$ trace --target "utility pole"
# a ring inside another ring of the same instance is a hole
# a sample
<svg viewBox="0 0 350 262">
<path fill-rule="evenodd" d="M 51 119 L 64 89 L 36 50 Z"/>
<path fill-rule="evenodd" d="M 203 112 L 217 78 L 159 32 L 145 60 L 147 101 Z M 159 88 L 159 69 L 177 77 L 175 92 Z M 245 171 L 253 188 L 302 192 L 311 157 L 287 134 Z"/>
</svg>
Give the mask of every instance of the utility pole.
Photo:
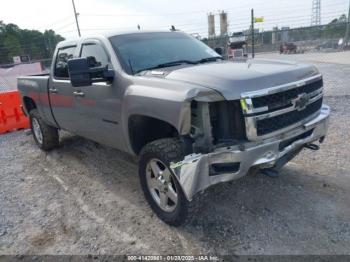
<svg viewBox="0 0 350 262">
<path fill-rule="evenodd" d="M 347 20 L 346 30 L 344 39 L 343 44 L 343 46 L 347 46 L 349 38 L 350 24 L 350 0 L 349 1 L 349 8 Z"/>
<path fill-rule="evenodd" d="M 74 13 L 76 24 L 78 32 L 79 38 L 81 35 L 78 21 L 78 13 L 76 11 L 74 0 L 72 0 L 72 2 Z"/>
<path fill-rule="evenodd" d="M 48 36 L 48 42 L 49 54 L 51 58 L 53 55 L 52 47 L 51 43 L 50 36 Z"/>
<path fill-rule="evenodd" d="M 251 9 L 251 30 L 252 46 L 252 57 L 253 59 L 255 55 L 254 44 L 255 40 L 254 39 L 254 9 Z"/>
</svg>

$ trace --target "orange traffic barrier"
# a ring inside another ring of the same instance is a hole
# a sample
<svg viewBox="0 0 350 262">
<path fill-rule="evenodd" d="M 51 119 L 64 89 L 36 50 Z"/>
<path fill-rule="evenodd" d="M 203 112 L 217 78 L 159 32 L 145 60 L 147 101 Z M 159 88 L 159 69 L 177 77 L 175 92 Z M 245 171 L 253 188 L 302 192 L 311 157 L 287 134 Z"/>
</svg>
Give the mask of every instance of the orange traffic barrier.
<svg viewBox="0 0 350 262">
<path fill-rule="evenodd" d="M 0 93 L 0 134 L 20 129 L 29 128 L 29 120 L 23 113 L 21 107 L 21 100 L 18 91 L 12 91 Z"/>
</svg>

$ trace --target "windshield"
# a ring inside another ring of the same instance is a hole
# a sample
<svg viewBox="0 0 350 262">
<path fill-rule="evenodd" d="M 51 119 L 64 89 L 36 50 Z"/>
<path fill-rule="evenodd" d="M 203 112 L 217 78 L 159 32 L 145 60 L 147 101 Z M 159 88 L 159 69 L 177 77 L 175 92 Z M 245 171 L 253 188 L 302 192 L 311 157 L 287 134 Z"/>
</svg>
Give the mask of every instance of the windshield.
<svg viewBox="0 0 350 262">
<path fill-rule="evenodd" d="M 160 33 L 139 33 L 120 35 L 114 36 L 110 38 L 112 45 L 120 60 L 125 71 L 130 74 L 134 74 L 145 70 L 169 66 L 176 65 L 174 62 L 193 64 L 199 62 L 200 60 L 220 57 L 215 51 L 200 41 L 191 36 L 178 32 L 164 32 Z"/>
</svg>

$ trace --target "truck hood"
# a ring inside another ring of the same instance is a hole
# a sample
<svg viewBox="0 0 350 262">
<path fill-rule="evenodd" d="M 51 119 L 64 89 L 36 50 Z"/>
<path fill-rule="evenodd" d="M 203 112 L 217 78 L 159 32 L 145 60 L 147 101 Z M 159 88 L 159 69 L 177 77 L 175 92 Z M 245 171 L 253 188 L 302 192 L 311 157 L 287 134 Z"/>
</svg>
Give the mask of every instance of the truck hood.
<svg viewBox="0 0 350 262">
<path fill-rule="evenodd" d="M 191 66 L 174 70 L 168 73 L 165 78 L 194 84 L 213 89 L 220 93 L 225 99 L 230 100 L 239 99 L 242 93 L 264 89 L 289 83 L 304 79 L 319 74 L 318 70 L 312 65 L 303 64 L 274 60 L 255 59 L 240 62 L 224 61 L 226 62 L 209 63 L 196 66 Z"/>
</svg>

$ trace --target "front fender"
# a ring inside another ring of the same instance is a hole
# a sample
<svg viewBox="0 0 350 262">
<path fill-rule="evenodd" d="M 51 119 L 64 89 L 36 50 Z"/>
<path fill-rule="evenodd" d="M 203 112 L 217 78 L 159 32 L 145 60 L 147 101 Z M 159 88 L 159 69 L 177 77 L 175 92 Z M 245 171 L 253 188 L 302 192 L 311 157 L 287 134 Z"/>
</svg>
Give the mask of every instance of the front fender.
<svg viewBox="0 0 350 262">
<path fill-rule="evenodd" d="M 158 88 L 151 88 L 143 86 L 134 85 L 129 87 L 125 94 L 123 101 L 123 118 L 124 128 L 128 128 L 128 119 L 133 115 L 142 115 L 152 117 L 166 122 L 175 127 L 179 134 L 185 134 L 189 132 L 190 126 L 190 101 L 187 101 L 186 97 L 186 93 L 180 93 L 173 90 Z"/>
<path fill-rule="evenodd" d="M 180 135 L 184 135 L 190 133 L 191 123 L 191 101 L 197 99 L 201 101 L 207 100 L 211 101 L 218 100 L 223 100 L 223 97 L 214 91 L 203 88 L 195 88 L 182 90 L 159 87 L 152 87 L 140 85 L 132 85 L 127 88 L 123 101 L 122 110 L 123 111 L 122 118 L 124 134 L 128 134 L 128 120 L 133 115 L 142 115 L 158 119 L 168 123 L 176 129 Z M 125 136 L 128 142 L 129 148 L 131 148 L 129 137 Z"/>
</svg>

